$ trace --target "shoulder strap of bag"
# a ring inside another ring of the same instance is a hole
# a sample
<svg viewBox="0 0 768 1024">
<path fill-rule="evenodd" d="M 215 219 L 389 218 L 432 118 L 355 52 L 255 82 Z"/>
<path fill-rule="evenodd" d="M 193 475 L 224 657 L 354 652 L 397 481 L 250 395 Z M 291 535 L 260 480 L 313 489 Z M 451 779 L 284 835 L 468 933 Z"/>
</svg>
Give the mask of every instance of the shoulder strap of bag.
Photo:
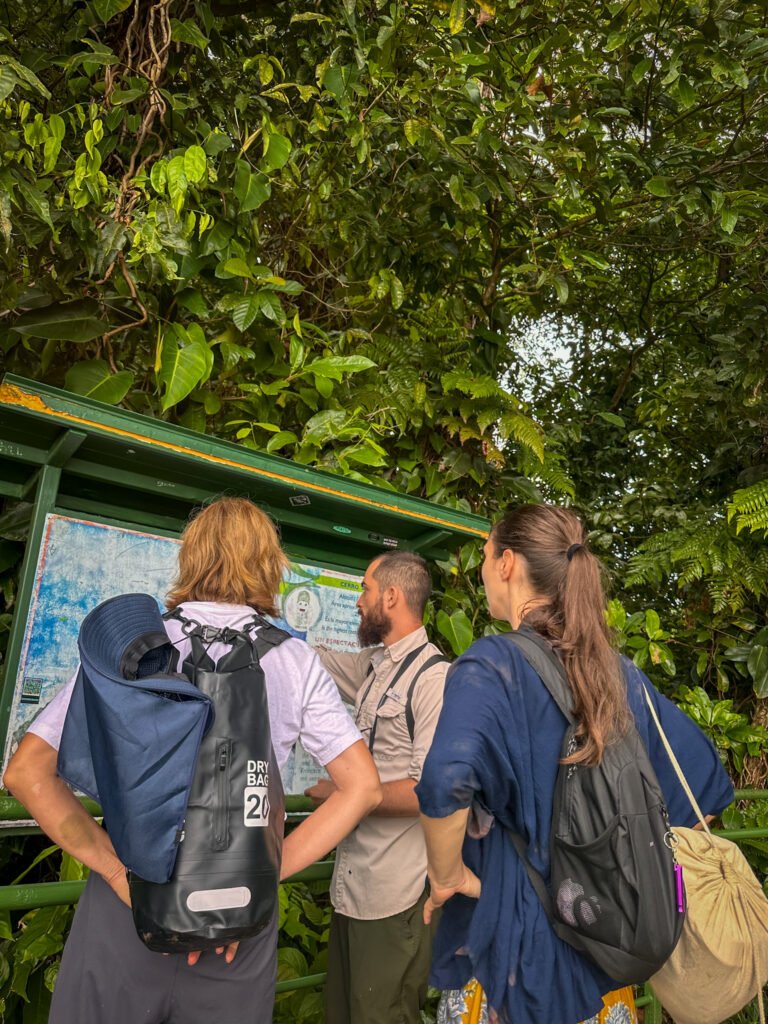
<svg viewBox="0 0 768 1024">
<path fill-rule="evenodd" d="M 416 649 L 408 653 L 403 659 L 399 668 L 393 677 L 386 689 L 382 694 L 376 707 L 369 737 L 369 752 L 373 753 L 373 748 L 378 721 L 378 712 L 383 705 L 389 693 L 422 651 L 428 644 L 424 644 Z M 368 696 L 368 690 L 364 698 Z"/>
<path fill-rule="evenodd" d="M 413 696 L 416 684 L 421 676 L 432 667 L 442 663 L 447 663 L 447 659 L 440 653 L 436 653 L 429 658 L 416 672 L 409 686 L 406 699 L 406 707 L 405 712 L 406 718 L 406 722 L 411 742 L 414 743 L 415 731 L 415 719 L 413 711 Z"/>
<path fill-rule="evenodd" d="M 570 687 L 563 665 L 551 645 L 539 634 L 524 625 L 519 629 L 502 635 L 515 644 L 521 652 L 525 659 L 538 675 L 560 710 L 572 726 L 576 722 L 572 709 L 572 699 Z"/>
<path fill-rule="evenodd" d="M 561 662 L 550 644 L 539 634 L 524 625 L 519 629 L 503 635 L 518 647 L 525 659 L 537 674 L 564 716 L 571 725 L 575 724 L 569 683 Z M 522 836 L 510 829 L 506 829 L 511 842 L 524 866 L 529 879 L 551 923 L 556 923 L 552 898 L 542 876 L 531 864 L 528 854 L 528 846 Z"/>
<path fill-rule="evenodd" d="M 711 831 L 707 823 L 699 805 L 683 773 L 679 763 L 659 719 L 657 712 L 647 690 L 646 683 L 642 683 L 644 697 L 650 713 L 668 756 L 676 773 L 679 782 L 689 800 L 694 811 L 703 829 L 707 834 L 711 835 Z"/>
</svg>

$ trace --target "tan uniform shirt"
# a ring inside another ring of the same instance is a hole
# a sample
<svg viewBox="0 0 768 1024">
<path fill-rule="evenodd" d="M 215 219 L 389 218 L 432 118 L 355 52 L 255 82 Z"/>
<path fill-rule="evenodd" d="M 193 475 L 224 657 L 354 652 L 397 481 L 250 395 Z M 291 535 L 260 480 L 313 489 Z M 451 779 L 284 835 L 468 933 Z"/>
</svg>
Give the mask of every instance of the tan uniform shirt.
<svg viewBox="0 0 768 1024">
<path fill-rule="evenodd" d="M 382 783 L 411 778 L 417 782 L 435 730 L 442 703 L 447 662 L 434 665 L 419 677 L 411 698 L 415 735 L 412 743 L 406 719 L 407 693 L 421 666 L 440 651 L 428 641 L 426 632 L 422 627 L 389 647 L 368 648 L 356 653 L 340 653 L 318 648 L 321 660 L 335 680 L 344 699 L 355 704 L 356 722 L 367 744 L 374 718 L 378 718 L 372 752 Z M 387 817 L 370 815 L 338 845 L 330 892 L 334 908 L 340 913 L 358 920 L 376 920 L 399 913 L 414 905 L 423 892 L 426 876 L 426 848 L 418 817 Z M 427 644 L 390 691 L 386 692 L 405 656 L 422 645 Z M 375 675 L 366 679 L 372 663 Z"/>
</svg>

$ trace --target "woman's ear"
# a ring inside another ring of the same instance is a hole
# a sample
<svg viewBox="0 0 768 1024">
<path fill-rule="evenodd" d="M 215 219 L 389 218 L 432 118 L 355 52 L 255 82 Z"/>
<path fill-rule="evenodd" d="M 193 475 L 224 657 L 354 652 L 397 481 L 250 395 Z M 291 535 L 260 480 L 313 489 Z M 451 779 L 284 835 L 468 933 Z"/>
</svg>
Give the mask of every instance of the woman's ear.
<svg viewBox="0 0 768 1024">
<path fill-rule="evenodd" d="M 508 547 L 503 550 L 499 565 L 501 579 L 506 582 L 510 579 L 514 571 L 516 558 L 516 553 Z"/>
</svg>

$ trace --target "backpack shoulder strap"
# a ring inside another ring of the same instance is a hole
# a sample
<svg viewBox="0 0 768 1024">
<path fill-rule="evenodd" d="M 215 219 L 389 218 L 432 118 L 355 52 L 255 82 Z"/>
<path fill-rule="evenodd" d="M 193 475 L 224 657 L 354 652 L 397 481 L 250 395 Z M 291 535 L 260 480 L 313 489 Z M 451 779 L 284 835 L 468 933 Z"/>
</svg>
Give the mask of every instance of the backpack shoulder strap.
<svg viewBox="0 0 768 1024">
<path fill-rule="evenodd" d="M 411 742 L 412 744 L 415 736 L 415 721 L 412 704 L 415 687 L 420 677 L 428 670 L 436 665 L 443 663 L 447 663 L 447 660 L 442 654 L 438 653 L 433 655 L 416 671 L 407 691 L 406 704 L 405 710 L 406 722 Z"/>
<path fill-rule="evenodd" d="M 523 656 L 540 678 L 560 710 L 571 725 L 576 724 L 572 711 L 572 701 L 569 684 L 563 667 L 552 647 L 542 636 L 524 625 L 519 629 L 503 635 L 518 647 Z M 507 834 L 523 865 L 530 881 L 551 923 L 556 922 L 552 897 L 542 877 L 529 861 L 527 844 L 521 835 L 507 828 Z"/>
<path fill-rule="evenodd" d="M 525 869 L 532 886 L 536 893 L 550 922 L 555 924 L 554 906 L 552 897 L 542 877 L 529 861 L 527 844 L 519 834 L 507 828 L 507 834 Z"/>
<path fill-rule="evenodd" d="M 523 626 L 522 628 L 503 635 L 516 645 L 526 660 L 540 678 L 560 710 L 571 725 L 575 724 L 570 686 L 563 666 L 551 645 L 535 631 Z"/>
<path fill-rule="evenodd" d="M 379 717 L 378 712 L 383 705 L 389 693 L 426 646 L 426 643 L 415 649 L 409 652 L 402 660 L 398 668 L 386 689 L 381 695 L 376 707 L 369 735 L 369 752 L 373 752 L 374 744 Z M 367 698 L 370 687 L 373 682 L 373 678 L 363 699 Z M 358 706 L 362 708 L 363 702 Z"/>
<path fill-rule="evenodd" d="M 242 630 L 250 630 L 251 626 L 257 627 L 257 631 L 251 634 L 253 647 L 258 657 L 262 657 L 271 650 L 277 647 L 287 640 L 292 638 L 290 633 L 277 627 L 261 616 L 256 615 L 251 622 L 245 625 Z"/>
</svg>

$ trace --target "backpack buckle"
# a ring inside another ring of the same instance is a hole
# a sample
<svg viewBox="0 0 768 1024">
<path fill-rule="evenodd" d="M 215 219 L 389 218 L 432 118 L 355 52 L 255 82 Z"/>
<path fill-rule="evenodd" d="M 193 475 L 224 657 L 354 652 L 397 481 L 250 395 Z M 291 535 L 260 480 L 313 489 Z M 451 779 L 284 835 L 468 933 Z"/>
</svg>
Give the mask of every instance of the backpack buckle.
<svg viewBox="0 0 768 1024">
<path fill-rule="evenodd" d="M 207 625 L 200 626 L 200 634 L 204 642 L 209 643 L 213 642 L 220 638 L 221 632 L 220 628 Z"/>
</svg>

